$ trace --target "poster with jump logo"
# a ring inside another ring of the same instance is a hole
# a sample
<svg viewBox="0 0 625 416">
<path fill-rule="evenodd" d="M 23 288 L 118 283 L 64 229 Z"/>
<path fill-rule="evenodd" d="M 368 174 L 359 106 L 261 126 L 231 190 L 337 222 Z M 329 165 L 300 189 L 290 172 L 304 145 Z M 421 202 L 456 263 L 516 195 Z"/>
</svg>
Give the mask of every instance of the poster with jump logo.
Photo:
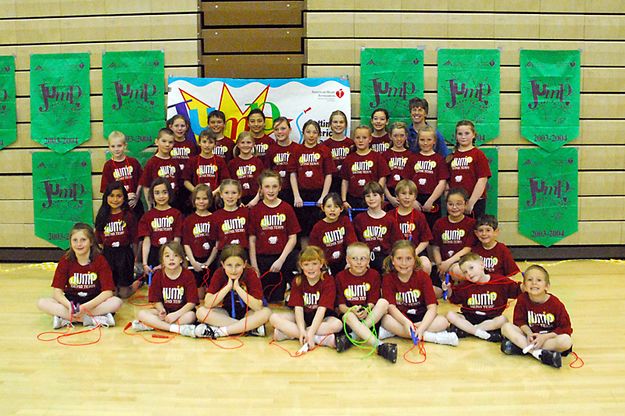
<svg viewBox="0 0 625 416">
<path fill-rule="evenodd" d="M 0 56 L 0 149 L 3 149 L 16 141 L 17 137 L 16 112 L 16 94 L 15 71 L 15 56 Z"/>
</svg>

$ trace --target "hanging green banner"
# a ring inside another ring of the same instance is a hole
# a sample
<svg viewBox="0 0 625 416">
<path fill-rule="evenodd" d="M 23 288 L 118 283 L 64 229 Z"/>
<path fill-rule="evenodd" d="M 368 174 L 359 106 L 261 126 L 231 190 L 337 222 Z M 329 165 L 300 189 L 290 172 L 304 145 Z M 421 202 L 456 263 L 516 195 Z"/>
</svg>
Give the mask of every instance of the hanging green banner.
<svg viewBox="0 0 625 416">
<path fill-rule="evenodd" d="M 397 121 L 410 122 L 410 114 L 408 103 L 411 98 L 418 97 L 423 97 L 424 87 L 423 50 L 414 48 L 366 48 L 361 50 L 361 76 L 360 80 L 361 96 L 360 117 L 363 124 L 369 124 L 372 112 L 377 108 L 383 108 L 389 111 L 391 122 Z"/>
<path fill-rule="evenodd" d="M 17 138 L 16 111 L 16 95 L 15 72 L 15 56 L 0 56 L 0 150 L 15 142 Z"/>
<path fill-rule="evenodd" d="M 461 120 L 469 120 L 475 123 L 477 132 L 476 142 L 478 146 L 499 136 L 500 96 L 500 51 L 496 49 L 439 49 L 438 54 L 438 128 L 448 143 L 455 144 L 455 124 Z"/>
<path fill-rule="evenodd" d="M 578 231 L 578 151 L 574 148 L 562 148 L 550 153 L 541 149 L 520 149 L 518 155 L 519 198 L 519 233 L 544 246 L 547 247 Z"/>
<path fill-rule="evenodd" d="M 30 102 L 31 124 L 31 139 L 61 154 L 70 150 L 90 139 L 90 87 L 89 80 L 90 58 L 88 53 L 76 53 L 74 54 L 36 54 L 31 56 L 30 65 Z"/>
<path fill-rule="evenodd" d="M 579 133 L 580 103 L 580 74 L 581 54 L 579 50 L 552 51 L 542 50 L 521 50 L 520 54 L 521 110 L 521 136 L 550 152 L 559 148 L 578 137 Z"/>
<path fill-rule="evenodd" d="M 68 233 L 73 225 L 78 222 L 92 223 L 93 212 L 90 152 L 70 152 L 62 155 L 49 152 L 35 152 L 32 156 L 32 173 L 35 235 L 63 249 L 67 249 L 69 245 Z"/>
<path fill-rule="evenodd" d="M 130 52 L 108 52 L 103 55 L 103 112 L 104 138 L 108 137 L 109 133 L 114 130 L 122 131 L 127 138 L 129 153 L 135 157 L 144 149 L 153 144 L 159 129 L 165 127 L 165 86 L 164 53 L 160 51 L 132 51 Z"/>
<path fill-rule="evenodd" d="M 481 147 L 480 150 L 482 150 L 486 157 L 487 157 L 492 176 L 489 178 L 486 189 L 487 193 L 486 208 L 486 213 L 498 217 L 498 149 L 494 147 Z"/>
</svg>

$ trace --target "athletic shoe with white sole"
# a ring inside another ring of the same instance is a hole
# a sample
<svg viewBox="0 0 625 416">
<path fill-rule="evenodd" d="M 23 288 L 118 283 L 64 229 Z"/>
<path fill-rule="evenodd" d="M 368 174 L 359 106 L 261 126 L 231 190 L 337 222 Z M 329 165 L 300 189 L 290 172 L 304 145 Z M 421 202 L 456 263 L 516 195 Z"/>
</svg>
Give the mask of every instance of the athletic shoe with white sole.
<svg viewBox="0 0 625 416">
<path fill-rule="evenodd" d="M 53 329 L 58 329 L 63 327 L 72 326 L 71 322 L 65 319 L 58 316 L 54 316 L 53 319 Z"/>
<path fill-rule="evenodd" d="M 220 336 L 222 335 L 218 329 L 218 328 L 205 324 L 200 324 L 195 327 L 195 336 L 199 338 L 208 338 L 215 339 Z"/>
<path fill-rule="evenodd" d="M 265 325 L 263 324 L 257 328 L 250 331 L 248 331 L 248 335 L 253 336 L 261 337 L 265 337 L 266 336 L 266 332 Z"/>
<path fill-rule="evenodd" d="M 383 343 L 378 345 L 377 350 L 377 354 L 381 356 L 392 363 L 396 363 L 397 359 L 397 345 L 394 343 Z"/>
<path fill-rule="evenodd" d="M 459 342 L 458 337 L 455 333 L 452 332 L 442 331 L 437 333 L 436 334 L 436 338 L 435 343 L 444 345 L 457 346 L 458 346 Z"/>
<path fill-rule="evenodd" d="M 83 317 L 83 325 L 87 327 L 94 327 L 98 325 L 105 327 L 111 327 L 115 326 L 115 321 L 111 313 L 106 313 L 108 314 L 95 316 L 91 317 L 87 315 Z"/>
<path fill-rule="evenodd" d="M 542 350 L 540 355 L 540 359 L 543 364 L 549 365 L 555 368 L 561 368 L 562 364 L 561 356 L 560 352 L 554 351 Z"/>
<path fill-rule="evenodd" d="M 194 325 L 180 325 L 179 327 L 180 335 L 191 337 L 195 338 L 196 336 L 195 332 L 196 326 Z"/>
<path fill-rule="evenodd" d="M 143 331 L 150 331 L 154 329 L 150 327 L 138 320 L 133 320 L 132 323 L 131 327 L 133 330 L 138 332 Z"/>
</svg>

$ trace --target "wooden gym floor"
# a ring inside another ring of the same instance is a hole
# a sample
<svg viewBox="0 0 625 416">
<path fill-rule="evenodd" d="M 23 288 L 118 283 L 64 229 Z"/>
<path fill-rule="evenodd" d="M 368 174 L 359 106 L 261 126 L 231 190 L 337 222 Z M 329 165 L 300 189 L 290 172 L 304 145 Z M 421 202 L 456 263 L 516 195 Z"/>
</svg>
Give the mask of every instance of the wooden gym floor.
<svg viewBox="0 0 625 416">
<path fill-rule="evenodd" d="M 126 303 L 116 317 L 117 327 L 103 330 L 100 342 L 91 346 L 73 347 L 37 340 L 37 333 L 51 330 L 51 318 L 37 311 L 35 304 L 38 297 L 49 296 L 53 265 L 0 265 L 0 291 L 3 295 L 0 334 L 0 415 L 183 415 L 224 410 L 247 414 L 295 415 L 452 414 L 515 415 L 519 414 L 616 415 L 625 412 L 625 331 L 624 326 L 625 261 L 567 261 L 544 263 L 552 275 L 552 291 L 566 304 L 573 323 L 575 350 L 586 363 L 581 369 L 569 369 L 572 358 L 565 358 L 563 368 L 558 370 L 545 366 L 530 357 L 504 357 L 497 345 L 474 339 L 461 340 L 459 348 L 426 344 L 427 360 L 421 365 L 410 364 L 401 357 L 411 344 L 406 340 L 398 340 L 400 355 L 395 366 L 375 356 L 370 357 L 354 348 L 340 355 L 328 348 L 320 348 L 300 358 L 290 358 L 283 350 L 268 344 L 269 338 L 242 338 L 243 347 L 233 350 L 221 349 L 209 341 L 179 337 L 164 345 L 150 344 L 139 336 L 130 337 L 122 332 L 124 325 L 133 318 L 138 307 Z M 98 336 L 96 332 L 69 338 L 68 342 L 92 340 Z M 298 348 L 294 340 L 280 343 L 293 352 Z M 441 301 L 440 313 L 453 307 Z M 232 340 L 219 345 L 233 347 L 239 343 Z M 512 311 L 510 307 L 505 313 L 510 319 Z M 423 358 L 411 353 L 412 360 Z"/>
</svg>

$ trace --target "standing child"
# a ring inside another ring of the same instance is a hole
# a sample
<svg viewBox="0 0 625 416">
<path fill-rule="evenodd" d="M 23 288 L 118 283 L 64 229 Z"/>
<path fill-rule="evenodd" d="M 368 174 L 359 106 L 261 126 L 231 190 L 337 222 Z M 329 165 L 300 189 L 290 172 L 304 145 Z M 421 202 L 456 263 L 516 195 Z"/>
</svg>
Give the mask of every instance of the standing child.
<svg viewBox="0 0 625 416">
<path fill-rule="evenodd" d="M 371 266 L 380 273 L 382 270 L 384 257 L 388 256 L 393 245 L 398 240 L 402 240 L 404 237 L 392 212 L 385 212 L 382 208 L 384 190 L 378 182 L 368 182 L 364 188 L 364 199 L 368 208 L 366 212 L 361 213 L 357 215 L 354 221 L 354 227 L 358 240 L 367 244 L 371 252 Z"/>
<path fill-rule="evenodd" d="M 476 134 L 475 127 L 471 121 L 465 120 L 461 120 L 456 125 L 456 149 L 449 160 L 450 172 L 450 187 L 459 187 L 465 190 L 469 196 L 465 209 L 466 214 L 478 218 L 485 214 L 486 200 L 486 186 L 491 173 L 487 158 L 483 152 L 474 146 Z"/>
<path fill-rule="evenodd" d="M 348 155 L 344 161 L 341 170 L 342 183 L 341 186 L 341 197 L 344 202 L 344 208 L 366 208 L 363 198 L 363 191 L 365 184 L 371 181 L 376 181 L 384 188 L 386 182 L 386 178 L 390 172 L 384 158 L 380 153 L 375 152 L 370 149 L 371 135 L 371 129 L 367 126 L 358 126 L 354 132 L 354 140 L 356 151 Z"/>
<path fill-rule="evenodd" d="M 274 135 L 276 139 L 276 145 L 270 147 L 266 157 L 266 167 L 278 173 L 281 181 L 280 188 L 281 186 L 280 198 L 290 203 L 293 201 L 293 193 L 291 187 L 291 176 L 295 177 L 295 154 L 297 154 L 301 145 L 292 141 L 290 137 L 291 129 L 289 120 L 285 117 L 280 117 L 274 120 Z"/>
<path fill-rule="evenodd" d="M 371 123 L 373 130 L 371 144 L 371 149 L 375 152 L 382 154 L 391 148 L 391 142 L 387 128 L 389 121 L 389 114 L 387 110 L 383 108 L 378 108 L 373 111 L 371 117 Z"/>
<path fill-rule="evenodd" d="M 212 130 L 216 137 L 216 144 L 214 150 L 214 154 L 225 159 L 226 163 L 230 161 L 233 156 L 232 152 L 235 145 L 234 141 L 230 138 L 224 135 L 224 132 L 226 124 L 226 114 L 219 110 L 214 110 L 208 114 L 208 118 L 209 128 Z"/>
<path fill-rule="evenodd" d="M 391 139 L 393 146 L 382 154 L 387 162 L 390 173 L 386 182 L 385 193 L 387 200 L 391 203 L 393 207 L 397 207 L 399 203 L 396 197 L 395 187 L 399 181 L 405 178 L 410 179 L 412 175 L 411 171 L 416 161 L 416 156 L 411 152 L 407 150 L 405 146 L 408 132 L 406 124 L 402 122 L 395 122 L 391 129 Z"/>
<path fill-rule="evenodd" d="M 357 242 L 349 245 L 347 249 L 347 260 L 349 267 L 336 275 L 337 295 L 337 302 L 339 311 L 343 316 L 343 321 L 353 330 L 353 334 L 375 347 L 379 355 L 395 364 L 397 356 L 397 345 L 392 343 L 383 343 L 371 332 L 370 328 L 377 324 L 388 311 L 388 300 L 380 297 L 381 283 L 381 278 L 378 272 L 369 268 L 370 251 L 366 244 Z M 341 352 L 351 347 L 351 342 L 344 333 L 336 334 L 336 351 Z"/>
<path fill-rule="evenodd" d="M 174 141 L 173 148 L 171 151 L 172 158 L 178 161 L 181 172 L 184 172 L 187 163 L 191 157 L 198 154 L 198 150 L 196 144 L 188 140 L 186 136 L 189 128 L 189 123 L 185 116 L 180 114 L 176 114 L 167 121 L 167 126 L 174 134 Z"/>
<path fill-rule="evenodd" d="M 557 368 L 561 367 L 561 356 L 567 356 L 572 350 L 572 329 L 570 319 L 565 307 L 559 299 L 548 291 L 550 287 L 550 279 L 547 270 L 538 265 L 532 265 L 526 269 L 523 282 L 524 292 L 517 298 L 513 318 L 513 323 L 506 323 L 502 328 L 503 341 L 501 345 L 501 351 L 508 355 L 529 353 L 543 363 Z"/>
<path fill-rule="evenodd" d="M 82 322 L 84 326 L 94 326 L 99 325 L 107 327 L 116 325 L 112 315 L 122 306 L 122 300 L 112 294 L 115 288 L 108 263 L 97 246 L 93 229 L 89 225 L 82 223 L 76 223 L 69 232 L 70 247 L 60 260 L 55 271 L 52 284 L 53 292 L 52 298 L 43 298 L 38 301 L 38 308 L 42 311 L 53 316 L 53 328 L 57 329 L 66 326 L 71 326 L 72 322 Z"/>
<path fill-rule="evenodd" d="M 509 277 L 519 274 L 520 270 L 513 258 L 511 252 L 505 244 L 496 240 L 499 232 L 497 219 L 491 215 L 484 215 L 477 220 L 474 231 L 479 242 L 472 247 L 472 252 L 476 253 L 482 257 L 485 267 L 486 273 L 493 273 Z"/>
<path fill-rule="evenodd" d="M 238 334 L 250 331 L 251 335 L 265 336 L 265 329 L 264 325 L 269 319 L 271 311 L 268 307 L 264 307 L 262 299 L 263 291 L 259 277 L 255 270 L 248 265 L 246 252 L 240 245 L 231 245 L 225 247 L 220 256 L 221 267 L 218 268 L 212 277 L 207 292 L 203 307 L 199 307 L 196 314 L 198 319 L 201 323 L 196 328 L 196 336 L 214 338 Z"/>
<path fill-rule="evenodd" d="M 458 338 L 455 333 L 445 331 L 449 326 L 449 322 L 443 317 L 437 314 L 437 302 L 429 276 L 420 269 L 419 261 L 415 254 L 415 247 L 410 241 L 402 240 L 395 243 L 390 256 L 385 259 L 385 274 L 382 281 L 382 295 L 389 303 L 388 314 L 383 317 L 379 336 L 381 340 L 394 336 L 410 339 L 413 331 L 418 340 L 454 346 L 458 346 Z"/>
<path fill-rule="evenodd" d="M 177 203 L 176 197 L 178 189 L 182 182 L 182 173 L 177 162 L 171 156 L 174 140 L 174 133 L 168 128 L 164 128 L 159 130 L 155 143 L 157 147 L 157 152 L 147 161 L 142 175 L 140 180 L 140 184 L 143 188 L 144 196 L 149 208 L 153 202 L 149 197 L 150 187 L 153 181 L 158 178 L 163 178 L 169 181 L 172 191 L 170 195 L 172 202 Z"/>
<path fill-rule="evenodd" d="M 194 308 L 199 302 L 195 280 L 192 273 L 187 268 L 187 264 L 181 244 L 175 240 L 162 245 L 159 251 L 159 256 L 161 268 L 156 272 L 149 288 L 148 297 L 149 302 L 154 303 L 153 308 L 140 310 L 137 315 L 137 320 L 132 322 L 132 329 L 136 331 L 146 331 L 156 329 L 179 334 L 190 337 L 196 337 L 194 323 L 196 319 Z"/>
<path fill-rule="evenodd" d="M 266 167 L 266 156 L 268 151 L 271 146 L 275 145 L 275 141 L 265 133 L 266 123 L 266 119 L 263 111 L 259 108 L 255 108 L 249 111 L 247 119 L 250 134 L 255 143 L 254 150 L 255 155 L 262 160 Z"/>
<path fill-rule="evenodd" d="M 220 184 L 219 191 L 224 206 L 213 214 L 212 218 L 213 228 L 215 234 L 213 239 L 217 242 L 217 250 L 220 251 L 227 245 L 236 244 L 248 249 L 248 224 L 249 210 L 247 207 L 241 206 L 239 202 L 242 194 L 242 188 L 240 183 L 233 179 L 226 179 Z"/>
<path fill-rule="evenodd" d="M 112 182 L 107 185 L 102 198 L 102 203 L 95 219 L 96 240 L 103 248 L 103 254 L 110 266 L 117 293 L 122 298 L 128 298 L 137 290 L 138 286 L 134 279 L 134 271 L 135 255 L 137 251 L 137 222 L 128 205 L 128 197 L 124 185 L 120 182 Z"/>
<path fill-rule="evenodd" d="M 208 273 L 208 268 L 216 257 L 217 251 L 213 237 L 215 233 L 212 228 L 218 225 L 213 221 L 212 216 L 208 209 L 212 204 L 213 201 L 209 186 L 205 184 L 200 184 L 191 192 L 191 197 L 195 212 L 184 219 L 182 238 L 184 251 L 192 267 L 198 289 L 198 299 L 204 297 L 206 286 L 206 281 L 205 277 Z"/>
<path fill-rule="evenodd" d="M 228 163 L 228 167 L 231 178 L 238 180 L 242 187 L 242 193 L 241 200 L 244 205 L 255 206 L 259 200 L 258 191 L 258 178 L 260 174 L 265 168 L 263 161 L 254 154 L 255 148 L 254 140 L 249 132 L 241 132 L 238 137 L 234 151 L 234 158 Z"/>
<path fill-rule="evenodd" d="M 350 138 L 345 136 L 345 131 L 347 127 L 347 116 L 341 111 L 336 109 L 330 116 L 330 121 L 329 119 L 331 133 L 329 138 L 322 142 L 322 144 L 330 149 L 335 166 L 331 188 L 331 191 L 340 194 L 342 181 L 340 173 L 342 164 L 349 153 L 351 153 L 354 147 L 354 142 Z"/>
<path fill-rule="evenodd" d="M 414 153 L 419 153 L 419 146 L 417 142 L 420 132 L 425 128 L 430 126 L 426 119 L 429 111 L 429 102 L 424 98 L 416 97 L 409 100 L 409 109 L 412 122 L 409 128 L 408 148 Z M 442 134 L 437 129 L 433 129 L 435 132 L 435 144 L 434 148 L 439 155 L 444 159 L 449 154 L 449 150 Z"/>
<path fill-rule="evenodd" d="M 331 273 L 334 276 L 346 267 L 345 250 L 349 245 L 358 241 L 355 232 L 353 225 L 347 216 L 341 215 L 342 209 L 342 201 L 337 193 L 331 192 L 323 200 L 322 207 L 325 217 L 314 225 L 310 233 L 310 237 L 309 244 L 322 248 Z"/>
<path fill-rule="evenodd" d="M 170 204 L 172 197 L 172 189 L 168 180 L 164 178 L 157 178 L 152 183 L 149 189 L 149 199 L 154 204 L 153 208 L 143 215 L 139 222 L 138 233 L 138 237 L 143 239 L 141 248 L 144 273 L 149 274 L 156 265 L 160 264 L 159 253 L 160 246 L 172 240 L 180 241 L 182 235 L 183 217 L 179 210 L 172 208 Z"/>
<path fill-rule="evenodd" d="M 322 250 L 315 246 L 308 246 L 301 253 L 298 260 L 298 266 L 301 272 L 294 280 L 288 305 L 295 311 L 284 313 L 275 313 L 271 315 L 270 321 L 274 328 L 274 340 L 279 341 L 287 339 L 298 339 L 301 345 L 307 345 L 306 350 L 314 348 L 316 344 L 335 348 L 335 333 L 341 330 L 342 325 L 340 320 L 336 318 L 334 311 L 334 305 L 336 290 L 334 279 L 324 271 L 325 261 Z"/>
<path fill-rule="evenodd" d="M 449 311 L 446 316 L 459 338 L 466 337 L 467 333 L 491 342 L 501 342 L 500 328 L 507 322 L 506 317 L 502 315 L 508 304 L 508 299 L 515 299 L 521 293 L 519 284 L 504 276 L 493 274 L 485 274 L 484 265 L 481 257 L 475 253 L 467 253 L 460 259 L 459 264 L 466 280 L 462 281 L 457 285 L 443 283 L 443 289 L 447 291 L 451 303 L 462 305 L 459 313 Z"/>
<path fill-rule="evenodd" d="M 210 188 L 213 198 L 216 194 L 220 183 L 225 179 L 230 177 L 226 163 L 224 159 L 215 155 L 214 151 L 216 144 L 216 136 L 211 130 L 207 129 L 201 132 L 198 139 L 201 151 L 199 155 L 192 156 L 188 163 L 188 165 L 184 172 L 184 186 L 189 192 L 193 192 L 196 186 L 200 184 L 207 184 Z"/>
<path fill-rule="evenodd" d="M 286 284 L 290 282 L 292 274 L 296 267 L 296 253 L 293 251 L 297 242 L 297 234 L 301 231 L 298 220 L 291 205 L 279 198 L 280 186 L 280 176 L 275 172 L 266 170 L 261 173 L 259 180 L 262 196 L 262 200 L 249 215 L 249 248 L 252 267 L 256 269 L 261 277 L 265 299 L 270 302 L 283 302 Z"/>
</svg>

